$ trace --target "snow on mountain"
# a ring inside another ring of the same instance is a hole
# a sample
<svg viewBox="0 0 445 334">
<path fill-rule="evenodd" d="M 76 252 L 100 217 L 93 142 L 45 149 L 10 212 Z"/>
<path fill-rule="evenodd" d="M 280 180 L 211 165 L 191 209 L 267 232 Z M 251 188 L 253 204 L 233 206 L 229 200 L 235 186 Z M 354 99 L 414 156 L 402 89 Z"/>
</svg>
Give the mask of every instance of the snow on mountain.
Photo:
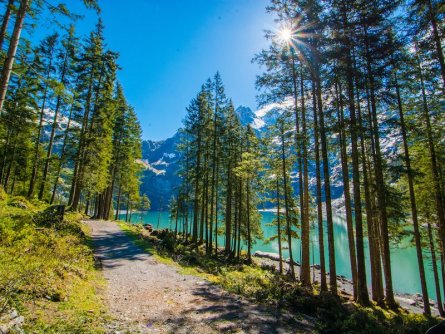
<svg viewBox="0 0 445 334">
<path fill-rule="evenodd" d="M 177 175 L 179 154 L 176 149 L 179 139 L 179 132 L 172 137 L 161 141 L 147 140 L 143 142 L 143 158 L 147 165 L 142 182 L 142 191 L 148 195 L 151 200 L 153 210 L 167 210 L 169 201 L 180 181 Z M 244 127 L 249 124 L 260 134 L 266 130 L 266 126 L 275 122 L 277 117 L 285 110 L 292 107 L 293 102 L 291 97 L 280 103 L 272 103 L 254 111 L 247 107 L 241 106 L 236 109 L 236 113 Z M 343 212 L 343 185 L 341 164 L 339 153 L 330 151 L 329 155 L 331 191 L 334 210 L 340 213 Z M 382 126 L 381 147 L 386 159 L 396 165 L 399 161 L 397 157 L 399 153 L 400 133 Z M 316 184 L 314 163 L 310 160 L 309 167 L 309 181 L 311 191 L 315 191 Z M 291 181 L 294 186 L 296 195 L 298 195 L 299 174 L 296 170 L 291 173 Z M 334 143 L 338 141 L 337 134 L 331 134 L 328 138 L 331 148 Z M 384 125 L 388 119 L 380 118 L 380 124 Z M 309 154 L 313 151 L 313 143 L 310 143 Z M 350 146 L 346 149 L 350 152 Z"/>
<path fill-rule="evenodd" d="M 180 181 L 177 175 L 178 167 L 178 160 L 179 156 L 177 151 L 176 146 L 179 141 L 179 135 L 177 132 L 173 137 L 159 141 L 145 140 L 142 144 L 142 156 L 148 167 L 144 172 L 142 180 L 141 191 L 150 198 L 153 210 L 167 210 L 169 201 Z"/>
<path fill-rule="evenodd" d="M 257 130 L 261 130 L 264 126 L 268 124 L 272 121 L 271 117 L 276 117 L 276 114 L 281 114 L 282 111 L 292 106 L 292 98 L 287 98 L 284 102 L 278 103 L 272 103 L 265 106 L 259 109 L 253 113 L 254 117 L 250 123 L 252 127 Z M 237 110 L 241 108 L 245 108 L 247 107 L 239 107 Z M 250 110 L 250 108 L 246 108 L 248 109 Z"/>
</svg>

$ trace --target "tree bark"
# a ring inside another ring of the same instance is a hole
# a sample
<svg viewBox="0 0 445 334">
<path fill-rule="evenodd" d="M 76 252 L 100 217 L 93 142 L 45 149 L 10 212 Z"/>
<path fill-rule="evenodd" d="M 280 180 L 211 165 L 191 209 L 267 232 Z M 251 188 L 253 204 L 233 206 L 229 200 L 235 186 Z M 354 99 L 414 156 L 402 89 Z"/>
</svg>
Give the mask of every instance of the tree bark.
<svg viewBox="0 0 445 334">
<path fill-rule="evenodd" d="M 429 222 L 429 217 L 427 217 L 427 222 L 429 245 L 431 254 L 431 258 L 433 269 L 434 279 L 436 292 L 437 304 L 440 316 L 444 317 L 445 313 L 444 308 L 443 308 L 441 291 L 440 287 L 438 270 L 437 265 L 437 261 L 435 248 L 433 235 L 431 225 Z"/>
<path fill-rule="evenodd" d="M 444 56 L 439 33 L 437 25 L 436 14 L 431 0 L 425 0 L 427 1 L 429 16 L 431 17 L 429 18 L 432 26 L 434 41 L 436 48 L 437 58 L 438 56 L 440 66 L 442 79 L 443 83 L 443 91 L 445 94 L 445 63 Z"/>
<path fill-rule="evenodd" d="M 279 271 L 281 275 L 283 272 L 282 250 L 281 239 L 281 223 L 280 196 L 279 179 L 277 175 L 276 183 L 276 187 L 277 207 L 277 229 L 278 243 L 279 263 Z"/>
<path fill-rule="evenodd" d="M 442 258 L 445 256 L 445 250 L 443 249 L 443 245 L 445 245 L 445 212 L 443 205 L 441 189 L 440 180 L 438 169 L 436 150 L 434 141 L 429 109 L 427 101 L 423 74 L 419 59 L 417 59 L 418 63 L 418 68 L 420 77 L 422 98 L 423 106 L 422 110 L 424 121 L 426 126 L 427 134 L 428 146 L 430 157 L 430 161 L 432 177 L 434 186 L 435 200 L 439 230 L 439 234 L 442 246 Z"/>
<path fill-rule="evenodd" d="M 288 242 L 290 265 L 291 276 L 295 281 L 295 273 L 293 257 L 292 250 L 292 240 L 291 223 L 289 213 L 290 212 L 289 201 L 288 187 L 287 172 L 286 160 L 285 151 L 285 146 L 284 131 L 283 124 L 280 125 L 281 143 L 281 151 L 282 169 L 283 175 L 284 195 L 285 207 L 286 227 Z"/>
<path fill-rule="evenodd" d="M 320 258 L 320 288 L 322 292 L 327 291 L 326 270 L 325 257 L 324 249 L 325 251 L 324 240 L 324 227 L 323 220 L 322 197 L 321 173 L 320 168 L 320 147 L 319 138 L 318 117 L 316 95 L 315 79 L 313 78 L 312 84 L 313 106 L 314 130 L 314 144 L 315 156 L 316 178 L 316 187 L 317 209 L 318 233 L 319 240 Z"/>
<path fill-rule="evenodd" d="M 425 272 L 423 259 L 420 230 L 419 229 L 418 214 L 415 193 L 414 189 L 413 172 L 411 165 L 408 143 L 406 127 L 404 119 L 404 114 L 399 85 L 397 79 L 397 73 L 394 76 L 398 108 L 399 114 L 400 128 L 402 135 L 406 173 L 408 181 L 408 185 L 412 219 L 413 223 L 414 235 L 418 265 L 424 306 L 424 311 L 425 315 L 430 316 L 431 312 L 426 282 Z"/>
<path fill-rule="evenodd" d="M 357 284 L 357 270 L 356 249 L 355 245 L 352 212 L 349 177 L 349 171 L 347 158 L 346 141 L 346 128 L 344 120 L 343 101 L 343 94 L 341 84 L 336 81 L 335 86 L 338 106 L 337 107 L 337 116 L 339 124 L 339 139 L 341 162 L 343 185 L 343 193 L 345 201 L 346 216 L 348 240 L 349 244 L 349 252 L 353 286 L 353 296 L 354 300 L 357 300 L 358 293 Z"/>
<path fill-rule="evenodd" d="M 12 36 L 10 42 L 7 55 L 2 71 L 0 79 L 0 111 L 2 111 L 6 95 L 8 88 L 10 78 L 12 71 L 19 42 L 21 33 L 23 26 L 24 20 L 30 4 L 30 0 L 20 0 L 20 6 L 16 16 L 16 19 Z"/>
<path fill-rule="evenodd" d="M 6 37 L 7 27 L 8 27 L 11 14 L 11 9 L 13 5 L 15 0 L 9 0 L 7 5 L 6 6 L 5 15 L 4 13 L 2 24 L 0 30 L 0 50 L 3 50 L 3 44 Z"/>
</svg>

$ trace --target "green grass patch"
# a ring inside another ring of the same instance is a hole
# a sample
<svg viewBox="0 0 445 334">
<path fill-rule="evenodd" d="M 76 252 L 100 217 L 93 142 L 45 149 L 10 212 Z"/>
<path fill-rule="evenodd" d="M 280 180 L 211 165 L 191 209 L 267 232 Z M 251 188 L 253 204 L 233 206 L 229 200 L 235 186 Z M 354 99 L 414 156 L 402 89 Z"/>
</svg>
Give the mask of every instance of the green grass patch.
<svg viewBox="0 0 445 334">
<path fill-rule="evenodd" d="M 30 202 L 22 197 L 9 198 L 1 191 L 0 196 L 0 313 L 15 307 L 25 318 L 25 331 L 35 333 L 104 333 L 103 324 L 106 320 L 104 304 L 100 297 L 99 290 L 104 288 L 104 282 L 99 272 L 96 271 L 86 227 L 80 223 L 81 215 L 74 213 L 67 213 L 63 222 L 57 224 L 49 223 L 45 210 L 48 205 L 37 201 Z"/>
</svg>

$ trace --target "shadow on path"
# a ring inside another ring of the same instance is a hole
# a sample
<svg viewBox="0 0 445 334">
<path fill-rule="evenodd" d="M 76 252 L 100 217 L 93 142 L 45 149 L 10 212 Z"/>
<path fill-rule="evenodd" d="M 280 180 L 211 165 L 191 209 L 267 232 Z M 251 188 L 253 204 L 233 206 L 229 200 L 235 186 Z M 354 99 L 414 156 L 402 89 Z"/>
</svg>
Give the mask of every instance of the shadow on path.
<svg viewBox="0 0 445 334">
<path fill-rule="evenodd" d="M 101 263 L 101 267 L 104 269 L 109 269 L 124 265 L 122 260 L 137 261 L 145 261 L 151 257 L 151 254 L 143 250 L 134 243 L 132 239 L 121 230 L 115 230 L 111 231 L 107 230 L 105 234 L 94 233 L 93 230 L 92 237 L 93 243 L 95 250 L 95 256 Z"/>
</svg>

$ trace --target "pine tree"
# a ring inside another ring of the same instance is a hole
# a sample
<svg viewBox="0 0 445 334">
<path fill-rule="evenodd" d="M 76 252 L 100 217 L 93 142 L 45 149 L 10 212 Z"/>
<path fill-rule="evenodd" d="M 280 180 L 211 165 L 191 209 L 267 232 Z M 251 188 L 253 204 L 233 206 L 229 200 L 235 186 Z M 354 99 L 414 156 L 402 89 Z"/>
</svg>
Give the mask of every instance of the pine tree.
<svg viewBox="0 0 445 334">
<path fill-rule="evenodd" d="M 76 53 L 78 41 L 75 35 L 74 26 L 71 26 L 69 30 L 68 34 L 62 42 L 62 49 L 58 55 L 59 63 L 57 64 L 59 77 L 58 82 L 59 87 L 55 87 L 56 105 L 55 103 L 54 115 L 47 151 L 39 193 L 39 200 L 43 199 L 48 176 L 56 131 L 58 127 L 58 119 L 61 111 L 69 98 L 69 94 L 68 90 L 70 86 L 73 75 L 74 63 L 74 58 Z"/>
</svg>

